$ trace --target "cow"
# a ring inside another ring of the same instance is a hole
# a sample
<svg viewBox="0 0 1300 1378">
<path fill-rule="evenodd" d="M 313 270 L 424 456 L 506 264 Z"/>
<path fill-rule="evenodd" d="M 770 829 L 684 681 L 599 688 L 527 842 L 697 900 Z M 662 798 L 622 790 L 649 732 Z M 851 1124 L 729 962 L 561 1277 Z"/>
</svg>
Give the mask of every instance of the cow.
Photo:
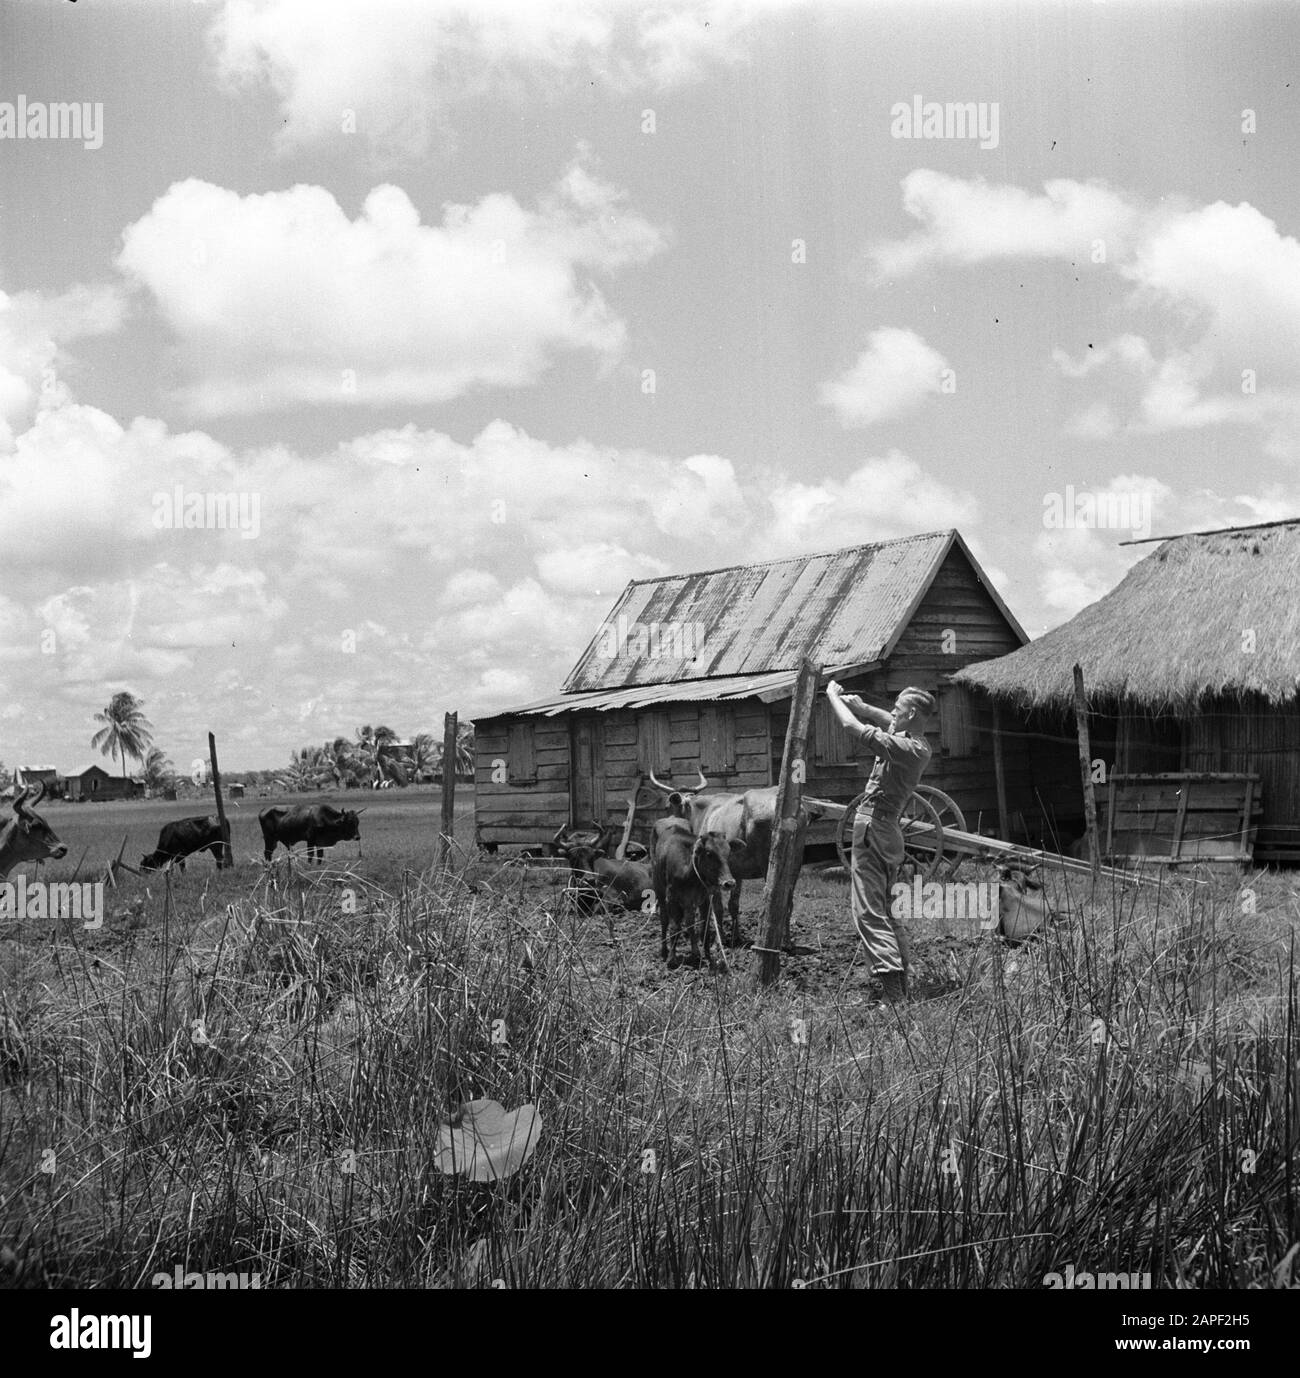
<svg viewBox="0 0 1300 1378">
<path fill-rule="evenodd" d="M 709 782 L 702 771 L 697 771 L 698 783 L 692 791 L 679 791 L 650 775 L 651 784 L 666 794 L 670 815 L 686 821 L 696 835 L 717 832 L 727 840 L 730 873 L 734 880 L 728 905 L 731 922 L 729 942 L 732 947 L 741 946 L 742 938 L 739 916 L 742 880 L 766 878 L 769 860 L 778 786 L 755 788 L 739 793 L 701 794 Z M 811 817 L 820 817 L 824 812 L 821 801 L 804 797 L 801 810 Z M 722 928 L 722 894 L 715 890 L 712 904 Z"/>
<path fill-rule="evenodd" d="M 68 849 L 45 821 L 34 812 L 34 806 L 44 797 L 46 786 L 43 780 L 35 786 L 26 787 L 15 794 L 13 804 L 14 818 L 0 827 L 0 883 L 17 866 L 26 862 L 60 859 L 66 855 Z"/>
<path fill-rule="evenodd" d="M 258 816 L 263 837 L 266 861 L 270 862 L 278 842 L 289 850 L 298 842 L 306 841 L 309 861 L 323 862 L 323 848 L 344 840 L 360 840 L 358 818 L 365 810 L 344 810 L 329 804 L 278 806 L 263 810 Z"/>
<path fill-rule="evenodd" d="M 651 886 L 650 868 L 639 862 L 611 859 L 603 846 L 580 844 L 572 844 L 565 852 L 571 871 L 569 893 L 575 897 L 580 912 L 591 913 L 602 898 L 608 897 L 629 912 L 641 910 Z"/>
<path fill-rule="evenodd" d="M 713 894 L 731 892 L 735 885 L 728 861 L 730 845 L 723 833 L 712 831 L 696 834 L 685 818 L 671 817 L 655 822 L 652 837 L 652 883 L 660 915 L 661 935 L 661 957 L 671 970 L 682 963 L 675 952 L 683 923 L 689 923 L 691 947 L 689 965 L 699 967 L 699 940 L 703 929 L 704 951 L 712 969 L 715 964 L 711 950 L 713 930 L 708 918 Z M 719 950 L 719 963 L 725 971 L 725 958 Z"/>
<path fill-rule="evenodd" d="M 156 850 L 141 857 L 139 868 L 143 871 L 157 870 L 173 861 L 184 872 L 186 856 L 208 849 L 220 867 L 224 842 L 219 821 L 215 816 L 196 816 L 167 823 L 161 829 Z"/>
</svg>

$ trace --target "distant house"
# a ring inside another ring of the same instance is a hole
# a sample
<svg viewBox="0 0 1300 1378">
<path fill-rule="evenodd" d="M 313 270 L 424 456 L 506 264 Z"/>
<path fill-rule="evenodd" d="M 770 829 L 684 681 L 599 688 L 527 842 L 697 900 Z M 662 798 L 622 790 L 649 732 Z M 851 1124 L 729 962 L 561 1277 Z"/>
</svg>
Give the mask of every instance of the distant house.
<svg viewBox="0 0 1300 1378">
<path fill-rule="evenodd" d="M 990 707 L 949 677 L 963 666 L 1021 648 L 1027 638 L 958 532 L 947 530 L 825 553 L 631 582 L 586 648 L 559 694 L 476 720 L 476 824 L 482 844 L 532 843 L 570 822 L 621 823 L 632 794 L 653 775 L 680 788 L 692 786 L 702 770 L 715 790 L 776 784 L 800 655 L 806 646 L 823 669 L 876 705 L 887 705 L 900 690 L 912 684 L 935 693 L 939 710 L 927 730 L 934 754 L 925 781 L 952 795 L 975 831 L 996 824 L 998 807 Z M 1061 790 L 1078 792 L 1077 764 L 1063 747 L 1023 733 L 1004 755 L 1005 794 L 1021 830 L 1034 837 L 1058 808 Z M 864 787 L 870 766 L 819 695 L 813 718 L 805 788 L 813 795 L 847 802 Z M 824 843 L 833 833 L 831 824 L 814 824 L 808 840 Z M 636 829 L 643 836 L 661 806 L 640 811 Z"/>
<path fill-rule="evenodd" d="M 97 801 L 141 797 L 144 791 L 143 782 L 111 774 L 96 763 L 67 773 L 63 778 L 65 796 L 68 800 L 83 801 Z"/>
<path fill-rule="evenodd" d="M 55 766 L 18 766 L 14 773 L 14 785 L 18 790 L 41 783 L 45 784 L 48 795 L 57 797 L 60 791 L 60 776 Z"/>
</svg>

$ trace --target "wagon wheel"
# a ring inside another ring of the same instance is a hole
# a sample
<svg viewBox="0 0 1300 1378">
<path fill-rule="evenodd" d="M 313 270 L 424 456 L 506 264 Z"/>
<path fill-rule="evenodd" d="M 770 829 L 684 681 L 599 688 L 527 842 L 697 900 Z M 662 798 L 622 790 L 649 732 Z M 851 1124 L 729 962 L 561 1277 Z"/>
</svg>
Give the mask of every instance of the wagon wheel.
<svg viewBox="0 0 1300 1378">
<path fill-rule="evenodd" d="M 939 870 L 944 860 L 943 823 L 939 812 L 929 800 L 918 792 L 912 795 L 900 813 L 900 825 L 904 834 L 905 858 L 899 869 L 899 879 L 908 880 L 918 873 L 923 880 L 931 879 Z M 864 791 L 847 804 L 836 834 L 836 846 L 844 868 L 851 871 L 851 851 L 854 825 L 858 808 L 866 797 Z M 930 825 L 924 833 L 916 833 L 916 824 Z"/>
<path fill-rule="evenodd" d="M 968 833 L 967 824 L 962 810 L 952 798 L 940 789 L 927 785 L 918 785 L 915 793 L 922 796 L 934 807 L 945 833 Z M 961 851 L 954 849 L 960 845 L 949 839 L 944 845 L 944 854 L 936 863 L 933 874 L 938 873 L 945 877 L 955 872 L 963 860 Z"/>
</svg>

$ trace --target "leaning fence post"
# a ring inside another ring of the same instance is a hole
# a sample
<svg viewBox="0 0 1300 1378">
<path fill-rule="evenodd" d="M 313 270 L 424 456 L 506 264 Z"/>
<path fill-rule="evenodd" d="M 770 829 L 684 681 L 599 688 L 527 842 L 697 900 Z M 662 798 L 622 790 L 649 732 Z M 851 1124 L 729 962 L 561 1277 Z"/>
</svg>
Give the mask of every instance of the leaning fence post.
<svg viewBox="0 0 1300 1378">
<path fill-rule="evenodd" d="M 773 823 L 773 836 L 759 927 L 759 985 L 771 985 L 780 974 L 780 954 L 787 941 L 789 916 L 802 855 L 807 820 L 801 806 L 803 786 L 806 778 L 807 741 L 812 712 L 820 678 L 820 668 L 805 654 L 801 659 L 786 734 Z"/>
<path fill-rule="evenodd" d="M 218 861 L 218 868 L 233 866 L 230 826 L 225 813 L 214 733 L 209 732 L 208 736 L 210 759 L 218 820 L 222 838 L 221 857 Z"/>
<path fill-rule="evenodd" d="M 1100 846 L 1097 831 L 1096 801 L 1092 776 L 1090 743 L 1083 674 L 1080 664 L 1073 666 L 1074 702 L 1079 749 L 1079 755 L 1091 868 L 1094 881 L 1098 878 L 1100 870 Z"/>
<path fill-rule="evenodd" d="M 435 867 L 441 869 L 447 865 L 454 834 L 455 771 L 456 765 L 458 714 L 454 712 L 445 713 L 442 767 L 441 822 L 435 849 Z"/>
</svg>

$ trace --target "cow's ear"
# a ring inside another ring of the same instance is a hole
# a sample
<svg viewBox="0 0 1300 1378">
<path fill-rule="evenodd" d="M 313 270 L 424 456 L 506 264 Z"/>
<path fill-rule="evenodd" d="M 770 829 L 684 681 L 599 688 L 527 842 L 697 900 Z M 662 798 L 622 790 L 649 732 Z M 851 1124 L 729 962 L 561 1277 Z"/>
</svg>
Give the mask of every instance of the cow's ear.
<svg viewBox="0 0 1300 1378">
<path fill-rule="evenodd" d="M 603 848 L 595 848 L 592 852 L 593 859 L 601 859 L 607 857 L 607 851 Z"/>
<path fill-rule="evenodd" d="M 733 857 L 746 851 L 745 843 L 739 839 L 733 838 L 729 840 L 729 851 Z"/>
</svg>

